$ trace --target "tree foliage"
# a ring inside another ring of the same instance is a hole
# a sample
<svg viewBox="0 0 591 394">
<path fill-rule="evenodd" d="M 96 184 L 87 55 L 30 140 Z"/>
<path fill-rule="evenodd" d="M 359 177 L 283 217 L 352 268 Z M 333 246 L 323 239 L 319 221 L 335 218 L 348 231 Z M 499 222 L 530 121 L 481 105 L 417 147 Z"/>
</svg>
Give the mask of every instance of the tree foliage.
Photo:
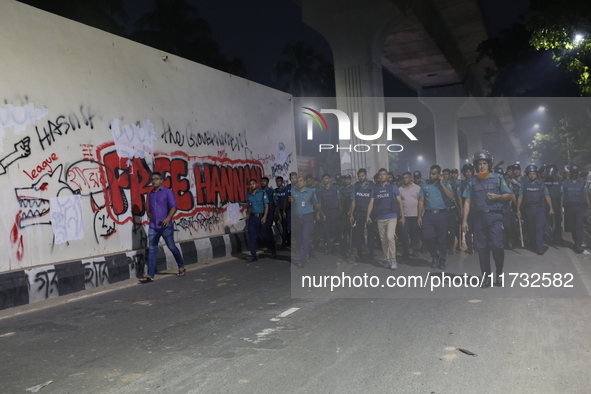
<svg viewBox="0 0 591 394">
<path fill-rule="evenodd" d="M 283 50 L 283 54 L 286 59 L 281 59 L 275 63 L 273 79 L 279 80 L 285 78 L 285 82 L 281 89 L 291 94 L 296 97 L 331 97 L 335 95 L 335 85 L 334 66 L 307 44 L 302 42 L 287 45 Z"/>
<path fill-rule="evenodd" d="M 485 78 L 489 84 L 489 95 L 495 97 L 532 97 L 555 96 L 569 96 L 576 95 L 578 91 L 570 76 L 562 74 L 557 68 L 552 60 L 552 54 L 548 51 L 538 51 L 530 44 L 531 34 L 523 23 L 516 23 L 510 28 L 502 30 L 498 37 L 492 37 L 480 43 L 477 49 L 479 53 L 477 62 L 486 57 L 493 61 L 494 67 L 487 67 L 485 71 Z"/>
<path fill-rule="evenodd" d="M 537 161 L 548 164 L 550 163 L 561 165 L 572 163 L 581 165 L 586 164 L 591 162 L 591 141 L 589 131 L 591 125 L 590 118 L 586 118 L 575 119 L 571 117 L 566 117 L 560 120 L 560 126 L 552 128 L 552 131 L 546 134 L 536 134 L 533 141 L 529 146 L 532 150 L 532 157 Z M 570 163 L 568 159 L 570 155 Z"/>
<path fill-rule="evenodd" d="M 578 86 L 582 96 L 591 96 L 591 0 L 571 0 L 567 1 L 553 0 L 532 0 L 532 13 L 528 16 L 526 24 L 527 28 L 531 33 L 530 44 L 538 50 L 547 50 L 552 53 L 552 57 L 560 70 L 571 76 Z"/>
</svg>

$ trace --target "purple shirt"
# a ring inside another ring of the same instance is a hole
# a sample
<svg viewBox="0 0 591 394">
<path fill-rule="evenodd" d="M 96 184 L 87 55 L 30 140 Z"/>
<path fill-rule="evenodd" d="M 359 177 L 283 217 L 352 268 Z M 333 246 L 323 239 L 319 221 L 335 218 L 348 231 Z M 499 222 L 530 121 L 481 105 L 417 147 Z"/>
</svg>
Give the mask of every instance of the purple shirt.
<svg viewBox="0 0 591 394">
<path fill-rule="evenodd" d="M 150 214 L 150 227 L 158 229 L 164 228 L 158 224 L 167 217 L 171 207 L 177 207 L 176 201 L 173 191 L 163 186 L 157 191 L 152 190 L 148 196 L 148 207 Z M 172 225 L 172 221 L 169 225 Z"/>
</svg>

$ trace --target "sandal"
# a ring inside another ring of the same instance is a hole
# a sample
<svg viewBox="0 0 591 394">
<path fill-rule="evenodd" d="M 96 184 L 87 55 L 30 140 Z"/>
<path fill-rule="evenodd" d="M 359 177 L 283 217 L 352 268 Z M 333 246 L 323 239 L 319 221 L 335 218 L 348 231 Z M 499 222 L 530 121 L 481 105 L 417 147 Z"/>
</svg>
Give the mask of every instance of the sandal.
<svg viewBox="0 0 591 394">
<path fill-rule="evenodd" d="M 186 272 L 186 268 L 181 268 L 178 270 L 177 277 L 180 277 L 185 276 Z"/>
<path fill-rule="evenodd" d="M 147 276 L 143 277 L 143 278 L 139 280 L 139 283 L 143 283 L 142 284 L 154 282 L 154 279 L 148 276 Z"/>
</svg>

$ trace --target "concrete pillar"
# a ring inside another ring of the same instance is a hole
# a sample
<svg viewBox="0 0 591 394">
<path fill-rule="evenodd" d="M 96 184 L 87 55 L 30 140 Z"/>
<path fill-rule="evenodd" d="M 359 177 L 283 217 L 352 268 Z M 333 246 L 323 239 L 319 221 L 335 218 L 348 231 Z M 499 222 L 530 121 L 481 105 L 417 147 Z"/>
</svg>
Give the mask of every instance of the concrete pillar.
<svg viewBox="0 0 591 394">
<path fill-rule="evenodd" d="M 378 113 L 384 112 L 382 69 L 382 46 L 388 34 L 404 17 L 391 1 L 385 0 L 302 0 L 302 13 L 304 22 L 322 34 L 331 46 L 334 58 L 337 104 L 337 109 L 345 112 L 353 123 L 353 112 L 359 113 L 359 128 L 362 133 L 368 135 L 375 134 L 378 129 Z M 381 167 L 389 168 L 387 151 L 382 148 L 378 153 L 377 148 L 365 153 L 351 152 L 349 157 L 343 157 L 344 153 L 341 151 L 342 172 L 364 168 L 368 169 L 368 176 L 372 176 Z M 352 136 L 351 141 L 339 140 L 340 146 L 353 146 L 359 144 L 387 144 L 385 130 L 378 140 L 364 141 Z"/>
<path fill-rule="evenodd" d="M 490 123 L 487 116 L 480 116 L 476 117 L 471 117 L 458 119 L 458 128 L 464 132 L 467 141 L 468 159 L 471 159 L 472 155 L 477 151 L 483 149 L 483 140 L 485 132 L 489 131 Z"/>
<path fill-rule="evenodd" d="M 460 168 L 460 157 L 458 139 L 457 116 L 457 112 L 460 107 L 468 98 L 464 97 L 465 93 L 463 85 L 454 85 L 446 87 L 429 89 L 419 91 L 419 101 L 429 108 L 434 118 L 436 157 L 436 163 L 442 168 Z"/>
</svg>

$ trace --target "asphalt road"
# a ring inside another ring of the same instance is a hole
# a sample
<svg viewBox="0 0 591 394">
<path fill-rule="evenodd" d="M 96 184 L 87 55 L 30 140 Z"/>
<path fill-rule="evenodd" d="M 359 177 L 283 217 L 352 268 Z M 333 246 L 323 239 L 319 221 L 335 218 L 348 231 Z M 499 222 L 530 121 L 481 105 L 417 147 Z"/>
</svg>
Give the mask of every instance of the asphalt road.
<svg viewBox="0 0 591 394">
<path fill-rule="evenodd" d="M 386 289 L 370 297 L 348 292 L 347 298 L 316 296 L 311 289 L 307 298 L 292 298 L 292 274 L 314 273 L 291 267 L 286 255 L 280 260 L 262 259 L 250 265 L 238 259 L 189 270 L 184 278 L 162 274 L 153 284 L 137 285 L 131 280 L 120 285 L 120 289 L 107 288 L 96 294 L 84 292 L 49 302 L 3 311 L 0 315 L 0 393 L 32 392 L 34 387 L 49 382 L 39 393 L 309 393 L 588 393 L 591 386 L 591 280 L 591 260 L 564 248 L 550 248 L 542 258 L 527 250 L 507 251 L 506 272 L 550 272 L 573 273 L 573 287 L 551 292 L 543 288 L 448 289 L 445 293 L 428 294 L 429 290 L 416 290 L 409 299 L 404 289 Z M 397 271 L 387 271 L 376 263 L 349 264 L 334 256 L 317 257 L 331 274 L 361 275 L 366 272 L 403 275 L 432 273 L 425 255 L 401 265 Z M 446 273 L 478 272 L 476 256 L 451 255 Z M 464 355 L 458 348 L 473 352 L 477 356 Z"/>
</svg>

